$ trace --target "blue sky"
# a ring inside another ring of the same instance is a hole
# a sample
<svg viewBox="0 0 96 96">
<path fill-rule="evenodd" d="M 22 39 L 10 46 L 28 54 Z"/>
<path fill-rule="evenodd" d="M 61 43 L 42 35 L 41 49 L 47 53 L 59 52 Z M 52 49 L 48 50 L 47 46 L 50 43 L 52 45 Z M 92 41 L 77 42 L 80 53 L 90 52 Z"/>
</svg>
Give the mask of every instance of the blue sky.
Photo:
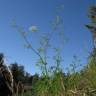
<svg viewBox="0 0 96 96">
<path fill-rule="evenodd" d="M 92 49 L 92 39 L 91 34 L 88 29 L 85 28 L 85 24 L 91 23 L 87 17 L 88 11 L 88 7 L 94 2 L 91 0 L 0 0 L 0 52 L 2 52 L 6 55 L 8 64 L 16 62 L 25 66 L 25 70 L 33 74 L 36 72 L 39 72 L 37 67 L 35 65 L 37 58 L 33 51 L 32 53 L 31 51 L 24 48 L 24 44 L 25 44 L 22 38 L 18 32 L 11 27 L 11 23 L 14 18 L 18 24 L 22 26 L 24 26 L 25 30 L 29 30 L 27 29 L 32 25 L 34 25 L 38 27 L 38 31 L 40 35 L 43 32 L 47 32 L 51 31 L 50 26 L 50 21 L 54 19 L 56 7 L 60 5 L 64 5 L 64 9 L 61 15 L 63 19 L 64 25 L 64 32 L 65 36 L 70 40 L 64 45 L 64 49 L 62 53 L 63 55 L 64 61 L 62 65 L 64 68 L 68 66 L 72 62 L 74 54 L 75 55 L 77 55 L 80 60 L 82 65 L 86 64 L 86 61 L 89 54 L 88 52 Z M 35 47 L 39 47 L 38 44 L 38 38 L 37 38 L 35 33 L 32 33 L 32 37 L 31 35 L 30 37 L 32 41 L 32 45 Z M 53 44 L 58 43 L 56 37 Z"/>
</svg>

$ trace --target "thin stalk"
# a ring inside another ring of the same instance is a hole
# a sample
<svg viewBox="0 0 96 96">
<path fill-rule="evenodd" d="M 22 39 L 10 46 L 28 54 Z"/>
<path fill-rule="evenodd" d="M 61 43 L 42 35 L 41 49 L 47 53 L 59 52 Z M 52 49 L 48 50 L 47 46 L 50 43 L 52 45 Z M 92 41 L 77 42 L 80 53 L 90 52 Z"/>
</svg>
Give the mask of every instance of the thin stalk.
<svg viewBox="0 0 96 96">
<path fill-rule="evenodd" d="M 41 55 L 40 56 L 39 51 L 38 53 L 36 49 L 35 51 L 35 47 L 34 49 L 31 44 L 28 40 L 26 36 L 22 33 L 24 33 L 22 30 L 20 31 L 19 32 L 23 38 L 24 40 L 28 45 L 30 49 L 31 50 L 38 56 L 44 65 L 45 67 L 45 73 L 47 77 L 48 74 L 46 64 L 46 63 L 43 59 Z M 20 27 L 16 26 L 16 28 L 20 29 Z"/>
</svg>

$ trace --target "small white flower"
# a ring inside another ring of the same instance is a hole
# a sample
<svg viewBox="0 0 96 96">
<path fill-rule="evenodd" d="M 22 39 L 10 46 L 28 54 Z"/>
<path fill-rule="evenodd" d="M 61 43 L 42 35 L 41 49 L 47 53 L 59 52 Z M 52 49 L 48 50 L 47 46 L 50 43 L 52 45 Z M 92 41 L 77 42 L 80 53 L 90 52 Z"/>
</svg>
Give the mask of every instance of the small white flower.
<svg viewBox="0 0 96 96">
<path fill-rule="evenodd" d="M 37 26 L 33 26 L 35 25 L 29 27 L 29 29 L 30 32 L 37 32 L 38 28 L 37 30 Z"/>
</svg>

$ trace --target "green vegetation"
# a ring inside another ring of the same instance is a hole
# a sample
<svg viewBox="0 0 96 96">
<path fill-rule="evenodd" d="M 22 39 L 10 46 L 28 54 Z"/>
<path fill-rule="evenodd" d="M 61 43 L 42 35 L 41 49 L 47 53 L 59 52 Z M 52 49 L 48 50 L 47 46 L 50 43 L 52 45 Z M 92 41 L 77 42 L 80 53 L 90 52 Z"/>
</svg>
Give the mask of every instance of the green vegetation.
<svg viewBox="0 0 96 96">
<path fill-rule="evenodd" d="M 89 63 L 79 72 L 77 72 L 65 74 L 61 71 L 59 71 L 55 70 L 52 74 L 51 76 L 46 75 L 46 76 L 43 75 L 39 77 L 37 74 L 33 76 L 32 83 L 33 81 L 32 86 L 32 93 L 28 92 L 25 93 L 27 94 L 23 96 L 31 96 L 29 95 L 36 96 L 95 96 L 96 94 L 96 59 L 93 58 L 96 58 L 96 54 L 95 57 L 90 57 L 89 59 Z M 94 50 L 96 50 L 95 48 Z"/>
<path fill-rule="evenodd" d="M 38 76 L 38 74 L 35 74 L 35 75 L 30 77 L 30 76 L 23 76 L 24 74 L 24 72 L 23 67 L 20 67 L 19 73 L 14 73 L 16 77 L 15 79 L 18 77 L 21 81 L 25 83 L 28 84 L 28 82 L 31 81 L 33 82 L 30 83 L 32 87 L 32 93 L 28 92 L 26 92 L 24 96 L 96 96 L 96 48 L 93 48 L 92 52 L 89 57 L 88 62 L 85 67 L 81 70 L 80 71 L 76 71 L 76 68 L 80 66 L 77 64 L 71 64 L 69 70 L 68 68 L 68 72 L 66 74 L 63 70 L 62 72 L 61 64 L 63 60 L 63 58 L 61 54 L 63 49 L 64 43 L 65 40 L 61 39 L 64 38 L 63 23 L 61 22 L 62 20 L 62 18 L 59 14 L 58 12 L 55 19 L 53 23 L 52 21 L 52 32 L 47 34 L 43 34 L 43 36 L 41 36 L 40 45 L 41 46 L 37 49 L 34 49 L 31 43 L 28 39 L 25 30 L 20 27 L 16 25 L 14 25 L 15 28 L 19 30 L 19 31 L 26 43 L 27 48 L 31 49 L 39 58 L 36 65 L 41 69 L 41 76 Z M 55 46 L 51 44 L 51 39 L 54 37 L 51 37 L 55 34 L 58 34 L 59 31 L 59 37 L 61 41 L 60 40 L 61 45 L 57 45 L 61 47 L 55 47 Z M 49 58 L 48 51 L 49 53 L 49 48 L 53 54 L 52 57 L 53 62 L 54 60 L 54 64 L 52 65 L 48 62 Z M 25 81 L 25 77 L 27 77 L 26 79 L 28 79 L 29 80 L 27 83 Z M 12 70 L 17 67 L 17 65 L 13 67 L 12 66 Z M 92 8 L 90 14 L 92 15 L 93 13 Z M 89 28 L 92 28 L 88 25 L 85 25 Z M 75 60 L 77 60 L 77 58 L 75 55 Z M 93 25 L 94 24 L 96 23 L 92 21 Z M 29 77 L 32 79 L 30 81 L 29 78 Z M 95 14 L 96 14 L 96 10 L 95 9 Z M 96 15 L 95 16 L 94 18 L 96 19 Z M 92 19 L 93 21 L 93 17 L 91 17 Z M 58 32 L 55 30 L 59 30 Z M 19 68 L 15 69 L 18 70 L 18 69 Z M 36 29 L 35 31 L 37 31 Z M 92 11 L 92 14 L 91 13 Z M 23 71 L 20 71 L 21 70 Z M 17 75 L 19 76 L 16 76 Z"/>
<path fill-rule="evenodd" d="M 25 85 L 31 85 L 32 86 L 32 90 L 30 91 L 27 90 L 24 94 L 24 96 L 95 96 L 96 94 L 96 58 L 95 60 L 96 56 L 96 55 L 93 56 L 94 53 L 96 53 L 96 49 L 93 49 L 93 51 L 90 55 L 90 57 L 88 61 L 88 63 L 81 71 L 77 72 L 73 71 L 75 72 L 67 73 L 68 74 L 63 73 L 61 69 L 58 69 L 58 72 L 56 68 L 54 71 L 53 70 L 50 76 L 48 75 L 43 75 L 39 77 L 39 76 L 40 75 L 36 74 L 32 76 L 31 75 L 29 76 L 25 76 L 27 80 L 31 78 L 31 80 L 27 81 L 25 80 L 26 81 Z M 21 71 L 20 70 L 19 74 L 20 78 L 22 77 Z M 18 79 L 21 80 L 23 83 L 25 79 Z M 31 83 L 29 84 L 29 81 L 31 81 Z M 23 77 L 24 78 L 24 75 Z"/>
</svg>

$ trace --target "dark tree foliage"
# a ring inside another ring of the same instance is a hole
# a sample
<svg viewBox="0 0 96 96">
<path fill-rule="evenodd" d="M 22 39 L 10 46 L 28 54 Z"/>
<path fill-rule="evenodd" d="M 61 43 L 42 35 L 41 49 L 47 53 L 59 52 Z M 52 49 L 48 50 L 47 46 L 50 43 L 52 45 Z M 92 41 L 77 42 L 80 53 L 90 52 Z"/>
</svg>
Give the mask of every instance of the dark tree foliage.
<svg viewBox="0 0 96 96">
<path fill-rule="evenodd" d="M 12 72 L 13 76 L 15 82 L 18 83 L 20 81 L 22 81 L 22 83 L 27 84 L 32 84 L 32 77 L 29 73 L 25 71 L 24 66 L 20 65 L 16 63 L 12 64 L 9 65 L 11 66 L 9 66 Z"/>
</svg>

